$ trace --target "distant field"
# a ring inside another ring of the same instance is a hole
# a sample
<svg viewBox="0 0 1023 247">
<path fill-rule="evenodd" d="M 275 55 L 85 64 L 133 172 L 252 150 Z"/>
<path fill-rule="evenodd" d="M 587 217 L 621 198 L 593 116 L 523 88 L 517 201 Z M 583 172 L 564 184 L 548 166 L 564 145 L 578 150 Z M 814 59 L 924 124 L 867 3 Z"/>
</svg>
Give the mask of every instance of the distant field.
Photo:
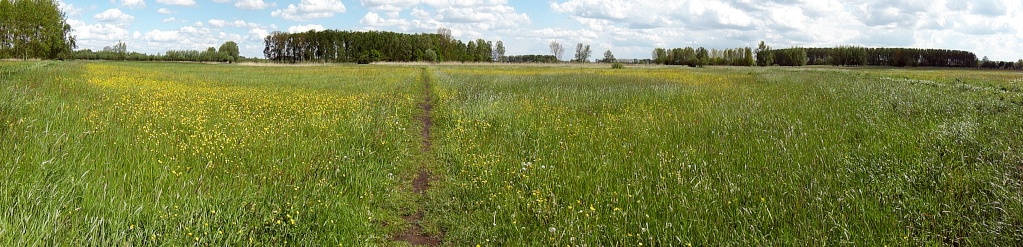
<svg viewBox="0 0 1023 247">
<path fill-rule="evenodd" d="M 0 245 L 397 245 L 394 237 L 412 226 L 401 217 L 422 211 L 421 230 L 452 246 L 543 246 L 834 245 L 1015 245 L 1023 240 L 1023 74 L 1009 71 L 817 67 L 805 68 L 683 67 L 531 66 L 398 65 L 256 66 L 174 63 L 0 62 L 0 208 Z M 424 195 L 412 193 L 412 180 L 424 165 L 434 180 Z M 423 109 L 430 109 L 430 134 L 423 134 Z"/>
</svg>

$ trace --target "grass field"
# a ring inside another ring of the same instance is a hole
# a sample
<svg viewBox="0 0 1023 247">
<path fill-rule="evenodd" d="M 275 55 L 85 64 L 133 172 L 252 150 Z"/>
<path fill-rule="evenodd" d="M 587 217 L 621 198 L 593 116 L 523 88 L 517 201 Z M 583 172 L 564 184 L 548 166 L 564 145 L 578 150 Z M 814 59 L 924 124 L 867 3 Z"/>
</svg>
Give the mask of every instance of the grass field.
<svg viewBox="0 0 1023 247">
<path fill-rule="evenodd" d="M 170 63 L 0 62 L 0 245 L 401 245 L 392 238 L 411 226 L 401 216 L 423 211 L 422 230 L 453 246 L 557 246 L 820 245 L 1012 245 L 1023 241 L 1023 73 L 1005 71 L 851 68 L 628 67 L 617 71 L 601 67 L 570 67 L 415 65 L 264 67 Z M 412 192 L 412 180 L 424 165 L 435 180 L 423 196 Z M 422 99 L 431 99 L 432 135 L 422 135 Z M 421 148 L 426 137 L 432 148 Z"/>
</svg>

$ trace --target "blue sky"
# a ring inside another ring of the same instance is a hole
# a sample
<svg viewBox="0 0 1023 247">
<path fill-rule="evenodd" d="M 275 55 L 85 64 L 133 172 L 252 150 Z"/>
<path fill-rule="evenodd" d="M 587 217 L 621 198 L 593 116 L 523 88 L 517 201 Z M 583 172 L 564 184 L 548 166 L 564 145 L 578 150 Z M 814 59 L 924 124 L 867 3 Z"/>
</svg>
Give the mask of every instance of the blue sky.
<svg viewBox="0 0 1023 247">
<path fill-rule="evenodd" d="M 510 54 L 549 54 L 548 45 L 553 39 L 562 43 L 571 51 L 577 42 L 592 45 L 595 57 L 610 49 L 619 58 L 649 58 L 652 48 L 696 46 L 711 48 L 753 47 L 762 39 L 775 48 L 848 45 L 958 49 L 971 51 L 996 60 L 1015 60 L 1023 58 L 1023 2 L 1016 0 L 913 0 L 895 1 L 873 0 L 735 0 L 725 1 L 597 0 L 519 1 L 497 0 L 128 0 L 60 0 L 61 7 L 67 14 L 81 49 L 100 49 L 124 40 L 129 50 L 153 54 L 185 49 L 204 50 L 230 40 L 239 43 L 243 56 L 262 57 L 262 37 L 273 31 L 298 32 L 311 29 L 374 30 L 421 33 L 433 33 L 440 27 L 450 28 L 457 39 L 503 40 Z"/>
</svg>

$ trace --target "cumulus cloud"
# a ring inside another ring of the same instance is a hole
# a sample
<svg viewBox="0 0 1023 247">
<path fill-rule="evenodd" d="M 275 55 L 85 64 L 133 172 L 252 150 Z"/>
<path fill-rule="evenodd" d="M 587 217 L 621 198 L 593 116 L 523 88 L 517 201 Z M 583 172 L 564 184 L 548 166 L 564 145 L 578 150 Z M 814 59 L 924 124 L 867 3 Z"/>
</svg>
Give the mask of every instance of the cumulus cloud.
<svg viewBox="0 0 1023 247">
<path fill-rule="evenodd" d="M 156 0 L 157 3 L 159 3 L 167 5 L 188 6 L 193 6 L 197 4 L 194 0 Z"/>
<path fill-rule="evenodd" d="M 147 32 L 144 36 L 147 41 L 157 42 L 170 43 L 175 42 L 179 36 L 179 32 L 177 31 L 152 30 L 152 31 Z"/>
<path fill-rule="evenodd" d="M 325 30 L 325 28 L 321 25 L 315 24 L 312 24 L 308 25 L 302 25 L 292 26 L 287 29 L 289 33 L 294 33 L 305 32 L 311 30 Z"/>
<path fill-rule="evenodd" d="M 525 13 L 521 13 L 511 6 L 504 0 L 465 1 L 461 0 L 361 0 L 362 6 L 370 10 L 359 22 L 368 29 L 387 29 L 405 32 L 411 31 L 418 32 L 432 32 L 441 27 L 451 28 L 453 36 L 462 39 L 472 39 L 481 38 L 484 33 L 518 28 L 522 26 L 531 24 L 531 18 Z M 399 13 L 408 11 L 410 18 L 404 17 Z"/>
<path fill-rule="evenodd" d="M 306 21 L 314 19 L 333 17 L 336 13 L 343 13 L 347 10 L 344 4 L 337 0 L 302 0 L 298 5 L 290 4 L 285 8 L 272 11 L 270 16 L 282 18 L 286 20 L 301 21 Z"/>
<path fill-rule="evenodd" d="M 71 17 L 76 18 L 80 16 L 83 11 L 83 9 L 75 7 L 73 4 L 68 4 L 61 0 L 59 0 L 57 3 L 60 10 L 64 13 L 69 17 Z"/>
<path fill-rule="evenodd" d="M 966 45 L 953 43 L 951 36 L 997 36 L 1009 44 L 1017 43 L 1023 40 L 1015 35 L 1023 30 L 1017 23 L 1023 16 L 1023 3 L 1010 0 L 955 1 L 951 0 L 913 0 L 895 1 L 873 0 L 843 1 L 834 0 L 724 1 L 705 1 L 687 0 L 673 1 L 645 0 L 569 0 L 549 3 L 551 11 L 566 15 L 599 36 L 594 42 L 608 44 L 617 49 L 631 49 L 640 47 L 645 43 L 663 47 L 704 46 L 718 48 L 752 46 L 762 39 L 775 47 L 856 45 L 875 46 L 902 46 L 928 48 L 945 48 L 971 50 L 981 54 L 995 49 L 981 43 Z M 582 41 L 589 38 L 577 37 Z"/>
<path fill-rule="evenodd" d="M 240 37 L 240 35 L 221 32 L 217 32 L 205 27 L 194 25 L 189 26 L 185 26 L 172 30 L 154 29 L 138 36 L 140 36 L 136 42 L 141 43 L 145 43 L 145 48 L 144 52 L 149 52 L 153 53 L 162 52 L 169 50 L 204 50 L 209 47 L 214 47 L 218 46 L 227 40 Z"/>
<path fill-rule="evenodd" d="M 212 19 L 207 22 L 211 26 L 216 28 L 231 27 L 236 27 L 255 28 L 260 27 L 260 24 L 252 23 L 241 20 L 228 21 L 224 20 L 216 19 Z"/>
<path fill-rule="evenodd" d="M 260 10 L 275 6 L 275 4 L 268 4 L 262 0 L 238 0 L 235 4 L 235 6 L 242 9 L 253 10 Z"/>
<path fill-rule="evenodd" d="M 91 47 L 88 45 L 111 45 L 111 41 L 115 41 L 128 36 L 129 32 L 125 27 L 111 24 L 100 23 L 98 24 L 88 24 L 79 20 L 69 19 L 66 23 L 71 26 L 73 31 L 72 31 L 80 45 L 84 47 Z"/>
<path fill-rule="evenodd" d="M 112 9 L 109 9 L 93 16 L 95 20 L 102 22 L 127 23 L 134 21 L 134 17 L 130 15 L 126 14 L 120 10 L 116 8 Z"/>
<path fill-rule="evenodd" d="M 256 41 L 260 41 L 264 39 L 265 37 L 269 35 L 269 31 L 265 29 L 257 27 L 258 28 L 253 28 L 248 32 L 249 36 L 249 40 Z"/>
<path fill-rule="evenodd" d="M 123 4 L 121 5 L 127 7 L 132 8 L 141 8 L 146 6 L 144 0 L 118 0 Z"/>
<path fill-rule="evenodd" d="M 365 25 L 370 27 L 393 26 L 398 27 L 404 31 L 407 31 L 410 23 L 407 20 L 394 18 L 381 18 L 378 13 L 373 12 L 369 12 L 360 20 L 360 24 Z"/>
<path fill-rule="evenodd" d="M 162 14 L 171 14 L 175 13 L 175 12 L 169 9 L 165 8 L 161 8 L 157 10 L 157 13 Z"/>
</svg>

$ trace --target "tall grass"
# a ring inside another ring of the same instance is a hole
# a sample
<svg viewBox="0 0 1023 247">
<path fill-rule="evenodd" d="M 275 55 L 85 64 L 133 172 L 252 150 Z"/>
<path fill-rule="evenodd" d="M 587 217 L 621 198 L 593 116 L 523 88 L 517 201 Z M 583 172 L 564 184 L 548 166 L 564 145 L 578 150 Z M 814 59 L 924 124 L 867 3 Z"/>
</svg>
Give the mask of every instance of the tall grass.
<svg viewBox="0 0 1023 247">
<path fill-rule="evenodd" d="M 386 234 L 395 229 L 379 227 L 385 222 L 400 220 L 395 210 L 402 201 L 396 188 L 418 145 L 413 117 L 417 110 L 416 70 L 408 68 L 324 67 L 294 68 L 255 68 L 181 64 L 79 63 L 4 64 L 3 112 L 2 179 L 0 188 L 0 245 L 277 245 L 376 244 L 388 242 Z"/>
<path fill-rule="evenodd" d="M 434 196 L 433 214 L 442 216 L 447 239 L 459 244 L 520 245 L 817 245 L 824 244 L 899 245 L 943 244 L 1009 245 L 1023 241 L 1023 208 L 1020 190 L 1023 138 L 1019 133 L 1023 107 L 998 93 L 921 85 L 893 79 L 884 71 L 744 69 L 633 69 L 608 71 L 597 69 L 533 68 L 478 69 L 454 67 L 440 69 L 439 154 L 443 163 L 445 184 Z M 937 74 L 931 79 L 948 83 L 956 78 Z M 976 85 L 998 79 L 979 79 L 962 82 Z"/>
<path fill-rule="evenodd" d="M 878 245 L 1012 245 L 1023 241 L 1023 134 L 1023 97 L 1019 88 L 1023 76 L 1016 73 L 962 70 L 719 68 L 695 69 L 631 67 L 612 71 L 602 67 L 442 66 L 426 69 L 392 65 L 370 66 L 259 67 L 169 63 L 0 62 L 0 199 L 0 245 L 397 245 L 389 237 L 410 225 L 399 217 L 423 209 L 423 231 L 442 234 L 449 245 L 542 246 L 824 245 L 829 244 Z M 432 83 L 433 148 L 423 153 L 419 121 L 423 79 Z M 423 198 L 410 192 L 409 183 L 424 162 L 438 179 Z"/>
</svg>

